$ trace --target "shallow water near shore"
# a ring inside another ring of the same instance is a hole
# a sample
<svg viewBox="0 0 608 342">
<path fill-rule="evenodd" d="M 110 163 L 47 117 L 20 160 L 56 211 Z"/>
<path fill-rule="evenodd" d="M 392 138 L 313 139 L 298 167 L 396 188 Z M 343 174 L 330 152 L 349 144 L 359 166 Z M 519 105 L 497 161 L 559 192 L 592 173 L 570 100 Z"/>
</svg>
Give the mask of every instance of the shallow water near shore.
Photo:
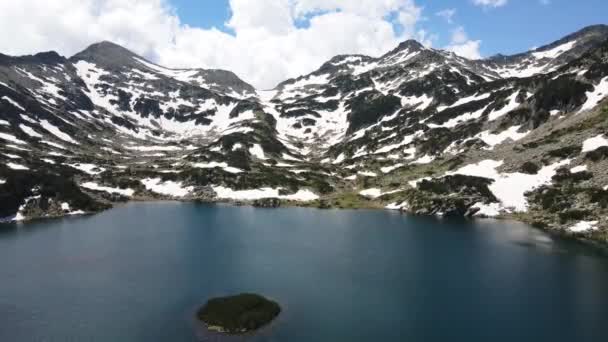
<svg viewBox="0 0 608 342">
<path fill-rule="evenodd" d="M 382 211 L 321 210 L 301 208 L 267 209 L 186 203 L 161 202 L 157 203 L 133 203 L 93 216 L 0 226 L 0 341 L 305 341 L 599 341 L 608 340 L 608 258 L 592 253 L 582 244 L 555 238 L 521 223 L 489 220 L 471 221 L 413 217 Z M 242 292 L 256 292 L 279 302 L 284 310 L 278 319 L 258 334 L 229 338 L 203 333 L 193 314 L 209 298 Z"/>
</svg>

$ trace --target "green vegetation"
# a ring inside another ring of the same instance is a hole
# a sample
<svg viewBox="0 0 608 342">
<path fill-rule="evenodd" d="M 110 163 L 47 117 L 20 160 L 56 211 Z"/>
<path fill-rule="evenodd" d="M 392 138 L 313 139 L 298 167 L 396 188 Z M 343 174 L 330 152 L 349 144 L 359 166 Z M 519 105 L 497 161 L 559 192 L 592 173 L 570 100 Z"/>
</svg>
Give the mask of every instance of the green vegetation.
<svg viewBox="0 0 608 342">
<path fill-rule="evenodd" d="M 534 213 L 546 217 L 542 221 L 546 225 L 550 222 L 557 221 L 563 224 L 584 220 L 595 220 L 598 216 L 598 208 L 605 209 L 608 205 L 608 191 L 595 187 L 582 187 L 570 182 L 565 182 L 547 186 L 543 186 L 529 193 L 528 198 Z"/>
<path fill-rule="evenodd" d="M 208 326 L 208 329 L 230 334 L 239 334 L 256 330 L 269 323 L 277 317 L 281 311 L 280 306 L 275 302 L 255 294 L 240 294 L 235 296 L 210 299 L 197 313 L 197 317 Z"/>
<path fill-rule="evenodd" d="M 569 170 L 565 168 L 557 170 L 557 172 L 552 178 L 553 181 L 557 183 L 562 183 L 567 182 L 576 183 L 592 179 L 593 175 L 591 172 L 585 171 L 573 173 Z"/>
<path fill-rule="evenodd" d="M 561 148 L 550 151 L 547 153 L 549 156 L 563 159 L 570 157 L 574 157 L 578 156 L 581 152 L 583 147 L 579 146 L 567 146 Z"/>
<path fill-rule="evenodd" d="M 569 134 L 582 131 L 604 127 L 608 126 L 608 106 L 604 106 L 598 113 L 576 124 L 560 129 L 552 131 L 549 135 L 535 141 L 523 144 L 523 148 L 536 148 L 543 145 L 559 143 L 561 138 Z"/>
<path fill-rule="evenodd" d="M 591 212 L 588 210 L 574 209 L 570 209 L 572 210 L 567 210 L 559 213 L 559 217 L 562 224 L 573 221 L 580 221 L 585 219 L 591 215 Z"/>
<path fill-rule="evenodd" d="M 363 208 L 370 207 L 370 201 L 366 198 L 356 193 L 343 193 L 329 201 L 331 206 L 343 209 L 358 209 Z"/>
<path fill-rule="evenodd" d="M 520 169 L 521 172 L 526 174 L 535 175 L 539 173 L 540 167 L 536 163 L 528 161 L 523 164 Z"/>
<path fill-rule="evenodd" d="M 47 208 L 49 200 L 53 200 L 57 202 L 69 202 L 73 207 L 89 212 L 96 212 L 107 209 L 111 206 L 97 201 L 85 194 L 71 178 L 59 176 L 51 173 L 41 172 L 36 173 L 28 171 L 18 172 L 8 170 L 2 173 L 3 178 L 6 178 L 6 183 L 0 186 L 0 217 L 3 217 L 15 214 L 20 206 L 24 202 L 26 198 L 36 195 L 41 196 L 40 202 L 43 210 Z M 32 191 L 37 188 L 36 194 Z"/>
</svg>

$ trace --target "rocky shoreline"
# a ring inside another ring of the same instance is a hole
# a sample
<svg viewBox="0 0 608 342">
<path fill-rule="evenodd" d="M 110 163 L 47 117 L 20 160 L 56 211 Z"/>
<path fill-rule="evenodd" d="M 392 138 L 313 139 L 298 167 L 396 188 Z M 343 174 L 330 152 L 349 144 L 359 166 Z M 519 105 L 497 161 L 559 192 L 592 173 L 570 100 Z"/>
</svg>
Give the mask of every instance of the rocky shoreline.
<svg viewBox="0 0 608 342">
<path fill-rule="evenodd" d="M 361 202 L 347 207 L 335 205 L 330 201 L 322 199 L 309 202 L 302 202 L 283 200 L 276 198 L 270 198 L 246 201 L 240 200 L 235 200 L 200 198 L 176 199 L 170 197 L 156 196 L 140 196 L 127 201 L 112 203 L 107 207 L 97 211 L 81 211 L 74 213 L 58 210 L 53 210 L 46 213 L 40 209 L 28 211 L 36 215 L 22 217 L 17 223 L 25 223 L 38 222 L 51 219 L 57 219 L 80 216 L 92 216 L 117 207 L 131 203 L 160 202 L 172 202 L 195 203 L 212 205 L 219 204 L 233 206 L 250 206 L 256 208 L 274 209 L 294 207 L 324 210 L 372 210 L 395 211 L 405 215 L 435 217 L 446 217 L 442 215 L 430 214 L 429 211 L 423 212 L 412 212 L 406 209 L 389 209 L 381 203 L 367 200 L 361 196 Z M 530 213 L 519 213 L 515 214 L 505 214 L 493 217 L 489 217 L 482 215 L 468 215 L 460 216 L 471 220 L 482 219 L 488 219 L 500 221 L 509 220 L 523 223 L 528 225 L 532 228 L 539 229 L 555 237 L 577 241 L 593 248 L 598 251 L 608 253 L 608 243 L 590 238 L 588 234 L 579 234 L 568 231 L 566 226 L 544 224 L 538 217 Z"/>
</svg>

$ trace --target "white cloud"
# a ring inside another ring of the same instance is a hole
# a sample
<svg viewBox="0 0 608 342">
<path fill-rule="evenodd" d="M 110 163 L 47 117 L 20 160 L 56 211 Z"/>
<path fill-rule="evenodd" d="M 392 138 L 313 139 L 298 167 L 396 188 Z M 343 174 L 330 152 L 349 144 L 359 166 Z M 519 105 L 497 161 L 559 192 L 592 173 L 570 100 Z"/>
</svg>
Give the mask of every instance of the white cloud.
<svg viewBox="0 0 608 342">
<path fill-rule="evenodd" d="M 235 34 L 229 34 L 217 29 L 203 29 L 182 24 L 167 0 L 22 0 L 18 1 L 0 1 L 0 32 L 13 33 L 0 35 L 0 52 L 15 55 L 28 54 L 52 49 L 69 56 L 91 44 L 103 40 L 114 41 L 160 64 L 175 67 L 197 67 L 230 69 L 247 81 L 261 88 L 271 87 L 286 79 L 310 72 L 336 54 L 357 53 L 378 56 L 393 48 L 404 39 L 417 38 L 429 46 L 437 36 L 418 27 L 422 17 L 422 8 L 412 0 L 230 0 L 231 17 L 226 24 Z M 304 27 L 295 24 L 303 20 L 308 22 Z"/>
<path fill-rule="evenodd" d="M 456 13 L 456 9 L 444 9 L 442 10 L 437 12 L 436 15 L 443 18 L 444 19 L 450 24 L 454 23 L 453 22 L 453 17 L 454 17 Z"/>
<path fill-rule="evenodd" d="M 152 54 L 160 43 L 171 41 L 179 27 L 179 20 L 162 0 L 55 0 L 51 1 L 39 0 L 21 0 L 19 1 L 0 1 L 0 31 L 4 33 L 0 37 L 0 52 L 14 55 L 34 53 L 42 51 L 55 50 L 67 55 L 71 55 L 94 42 L 109 40 L 127 46 L 141 54 Z"/>
<path fill-rule="evenodd" d="M 292 14 L 292 9 L 288 1 L 262 1 L 240 0 L 231 0 L 230 4 L 232 12 L 232 16 L 227 25 L 236 31 L 259 30 L 267 32 L 269 34 L 288 34 L 292 29 L 294 24 Z"/>
<path fill-rule="evenodd" d="M 480 50 L 481 40 L 470 40 L 462 25 L 452 31 L 452 35 L 450 44 L 444 49 L 453 52 L 460 56 L 471 59 L 480 59 L 481 57 Z"/>
<path fill-rule="evenodd" d="M 472 0 L 475 5 L 486 7 L 494 7 L 494 8 L 503 6 L 507 4 L 508 0 Z"/>
</svg>

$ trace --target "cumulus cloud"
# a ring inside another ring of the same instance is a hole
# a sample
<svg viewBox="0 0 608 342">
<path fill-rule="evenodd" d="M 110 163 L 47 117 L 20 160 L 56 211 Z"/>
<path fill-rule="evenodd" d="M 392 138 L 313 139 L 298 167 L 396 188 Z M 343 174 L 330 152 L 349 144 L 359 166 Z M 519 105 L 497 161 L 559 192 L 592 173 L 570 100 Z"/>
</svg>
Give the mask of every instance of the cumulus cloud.
<svg viewBox="0 0 608 342">
<path fill-rule="evenodd" d="M 436 15 L 443 18 L 444 19 L 450 24 L 454 23 L 453 22 L 453 17 L 454 17 L 456 13 L 456 9 L 444 9 L 442 10 L 437 12 Z"/>
<path fill-rule="evenodd" d="M 235 32 L 235 36 L 218 31 L 186 27 L 181 29 L 174 43 L 162 47 L 159 54 L 161 63 L 176 66 L 224 67 L 232 70 L 257 86 L 265 88 L 271 87 L 286 79 L 310 72 L 332 57 L 338 54 L 358 53 L 370 55 L 379 55 L 391 49 L 401 41 L 410 38 L 420 38 L 416 26 L 420 19 L 422 10 L 413 0 L 276 0 L 270 1 L 230 0 L 233 15 L 228 24 Z M 295 21 L 306 21 L 306 25 L 298 26 Z"/>
<path fill-rule="evenodd" d="M 175 39 L 175 43 L 163 47 L 159 53 L 161 63 L 177 66 L 191 66 L 197 63 L 202 66 L 229 68 L 258 86 L 268 88 L 289 77 L 295 77 L 313 70 L 330 58 L 338 54 L 356 53 L 379 55 L 394 47 L 399 41 L 416 36 L 415 26 L 421 16 L 421 10 L 412 0 L 389 0 L 385 1 L 369 0 L 280 0 L 268 1 L 230 0 L 233 15 L 228 24 L 235 32 L 234 36 L 217 31 L 202 30 L 197 28 L 183 28 Z M 295 26 L 295 20 L 308 20 L 304 27 Z M 389 14 L 396 19 L 392 21 L 385 19 Z M 398 34 L 395 27 L 402 29 Z"/>
<path fill-rule="evenodd" d="M 494 7 L 494 8 L 503 6 L 507 4 L 509 0 L 472 0 L 475 5 L 486 7 Z"/>
<path fill-rule="evenodd" d="M 67 55 L 71 55 L 92 43 L 103 40 L 110 40 L 128 47 L 144 55 L 152 55 L 160 44 L 171 41 L 180 27 L 179 20 L 168 5 L 161 0 L 55 0 L 51 1 L 39 0 L 21 0 L 19 1 L 0 1 L 1 18 L 0 23 L 0 49 L 2 53 L 15 55 L 33 53 L 42 51 L 55 50 Z"/>
<path fill-rule="evenodd" d="M 453 30 L 450 44 L 444 49 L 451 51 L 460 56 L 471 59 L 480 59 L 481 57 L 480 50 L 481 40 L 470 40 L 464 28 L 461 26 Z"/>
<path fill-rule="evenodd" d="M 438 36 L 419 27 L 422 20 L 422 7 L 412 0 L 229 0 L 231 16 L 225 25 L 232 30 L 228 33 L 216 28 L 204 29 L 183 24 L 167 0 L 21 0 L 17 1 L 0 1 L 0 32 L 0 52 L 14 55 L 27 54 L 47 50 L 54 50 L 69 56 L 98 41 L 109 40 L 122 45 L 162 65 L 173 67 L 196 67 L 229 69 L 259 88 L 269 88 L 286 79 L 310 72 L 332 57 L 338 54 L 358 53 L 376 56 L 383 54 L 405 39 L 415 38 L 430 46 Z M 454 52 L 463 48 L 454 46 Z"/>
</svg>

